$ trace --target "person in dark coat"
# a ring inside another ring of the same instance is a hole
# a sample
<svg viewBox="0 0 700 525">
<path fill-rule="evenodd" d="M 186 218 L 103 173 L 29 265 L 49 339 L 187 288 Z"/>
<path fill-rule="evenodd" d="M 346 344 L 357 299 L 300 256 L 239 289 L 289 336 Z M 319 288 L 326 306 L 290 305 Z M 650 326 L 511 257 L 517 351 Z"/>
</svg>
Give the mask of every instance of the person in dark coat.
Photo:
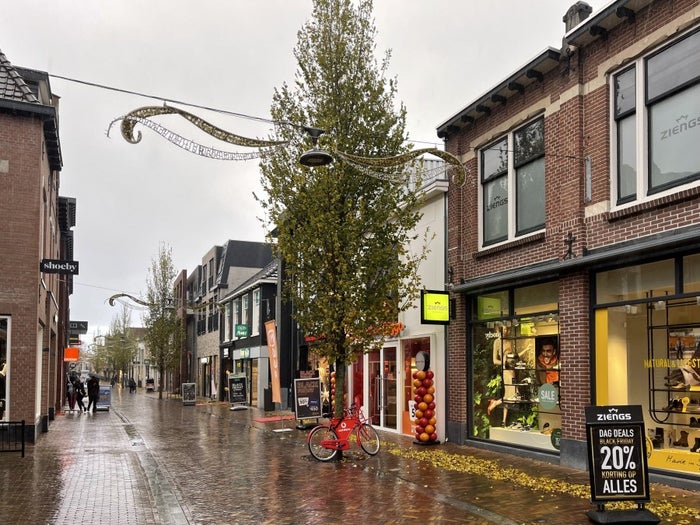
<svg viewBox="0 0 700 525">
<path fill-rule="evenodd" d="M 82 382 L 77 377 L 73 377 L 73 388 L 75 395 L 75 399 L 77 403 L 79 414 L 87 411 L 83 402 L 83 398 L 85 397 L 85 391 Z"/>
<path fill-rule="evenodd" d="M 90 412 L 92 407 L 92 412 L 94 413 L 96 409 L 96 404 L 99 397 L 99 380 L 93 375 L 91 375 L 87 383 L 88 395 L 89 401 L 87 411 Z"/>
</svg>

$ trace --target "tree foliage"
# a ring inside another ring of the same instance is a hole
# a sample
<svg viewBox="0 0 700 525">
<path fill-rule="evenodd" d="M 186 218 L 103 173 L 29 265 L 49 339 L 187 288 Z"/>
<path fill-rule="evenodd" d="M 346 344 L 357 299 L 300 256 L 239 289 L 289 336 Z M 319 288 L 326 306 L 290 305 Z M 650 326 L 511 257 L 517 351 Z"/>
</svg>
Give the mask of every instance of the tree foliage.
<svg viewBox="0 0 700 525">
<path fill-rule="evenodd" d="M 159 374 L 159 382 L 158 386 L 159 398 L 162 398 L 163 384 L 166 372 L 176 369 L 179 362 L 181 342 L 183 337 L 183 329 L 180 321 L 175 313 L 174 304 L 174 281 L 177 275 L 172 259 L 172 248 L 161 245 L 157 256 L 152 259 L 147 284 L 146 301 L 149 305 L 143 319 L 145 331 L 145 338 L 149 354 Z"/>
<path fill-rule="evenodd" d="M 104 338 L 104 346 L 97 349 L 95 353 L 95 357 L 98 361 L 93 363 L 93 367 L 96 371 L 104 373 L 107 371 L 112 374 L 120 372 L 126 375 L 136 355 L 137 349 L 137 343 L 130 329 L 131 319 L 131 314 L 129 309 L 124 305 L 113 319 L 110 325 L 108 333 Z"/>
<path fill-rule="evenodd" d="M 318 143 L 321 148 L 371 157 L 385 157 L 405 152 L 405 107 L 395 103 L 396 81 L 385 77 L 390 53 L 379 63 L 375 55 L 375 35 L 371 0 L 314 0 L 312 16 L 300 30 L 294 52 L 298 65 L 293 86 L 284 84 L 274 92 L 271 112 L 274 119 L 295 124 L 279 126 L 277 135 L 292 142 L 292 147 L 267 151 L 262 160 L 262 183 L 269 199 L 262 202 L 270 230 L 274 229 L 277 239 L 276 248 L 286 267 L 285 296 L 294 303 L 295 318 L 306 333 L 320 338 L 312 351 L 336 364 L 336 410 L 341 411 L 344 386 L 344 366 L 381 344 L 389 323 L 396 322 L 398 311 L 407 307 L 418 294 L 417 266 L 426 254 L 411 254 L 407 250 L 420 215 L 418 209 L 418 197 L 400 184 L 365 174 L 336 158 L 330 166 L 309 168 L 298 164 L 299 156 L 309 148 L 308 136 L 301 127 L 310 126 L 325 130 Z"/>
</svg>

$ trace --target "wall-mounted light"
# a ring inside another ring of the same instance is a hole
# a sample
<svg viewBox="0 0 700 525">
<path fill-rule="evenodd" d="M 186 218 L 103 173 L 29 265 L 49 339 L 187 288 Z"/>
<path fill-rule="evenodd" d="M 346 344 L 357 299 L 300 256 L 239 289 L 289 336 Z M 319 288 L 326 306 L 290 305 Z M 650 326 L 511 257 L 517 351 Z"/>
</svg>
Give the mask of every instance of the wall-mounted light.
<svg viewBox="0 0 700 525">
<path fill-rule="evenodd" d="M 665 310 L 666 306 L 666 305 L 665 301 L 661 300 L 654 302 L 654 309 L 658 311 Z"/>
</svg>

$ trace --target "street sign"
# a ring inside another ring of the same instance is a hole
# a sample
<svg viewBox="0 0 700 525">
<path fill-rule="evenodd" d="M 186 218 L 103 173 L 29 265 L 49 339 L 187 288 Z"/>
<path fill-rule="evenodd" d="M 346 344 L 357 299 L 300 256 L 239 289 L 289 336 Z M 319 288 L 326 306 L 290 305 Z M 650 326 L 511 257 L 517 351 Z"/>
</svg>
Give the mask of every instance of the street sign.
<svg viewBox="0 0 700 525">
<path fill-rule="evenodd" d="M 235 327 L 235 337 L 248 337 L 248 325 L 246 324 L 236 324 Z"/>
</svg>

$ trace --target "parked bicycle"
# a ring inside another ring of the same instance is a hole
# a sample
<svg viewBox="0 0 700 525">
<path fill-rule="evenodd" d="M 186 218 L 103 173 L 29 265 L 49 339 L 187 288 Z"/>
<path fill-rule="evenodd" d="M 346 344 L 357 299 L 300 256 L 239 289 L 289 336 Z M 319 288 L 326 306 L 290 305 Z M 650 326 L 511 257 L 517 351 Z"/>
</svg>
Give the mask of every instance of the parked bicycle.
<svg viewBox="0 0 700 525">
<path fill-rule="evenodd" d="M 319 425 L 312 429 L 307 438 L 307 445 L 312 456 L 319 461 L 329 461 L 333 459 L 339 450 L 347 450 L 351 447 L 350 438 L 354 432 L 357 443 L 364 452 L 372 456 L 377 454 L 380 449 L 380 437 L 374 428 L 364 416 L 357 401 L 353 405 L 345 409 L 343 417 L 331 417 L 329 423 Z"/>
</svg>

